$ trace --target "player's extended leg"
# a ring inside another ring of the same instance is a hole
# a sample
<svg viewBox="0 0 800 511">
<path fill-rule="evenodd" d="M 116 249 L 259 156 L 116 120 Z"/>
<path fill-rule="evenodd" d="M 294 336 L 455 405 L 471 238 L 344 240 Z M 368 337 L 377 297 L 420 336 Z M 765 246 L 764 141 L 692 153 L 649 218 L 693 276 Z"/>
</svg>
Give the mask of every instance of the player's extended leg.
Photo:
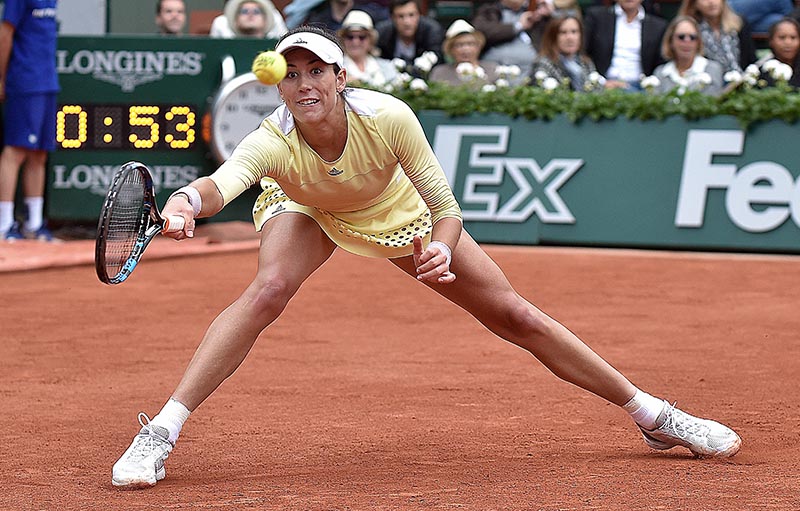
<svg viewBox="0 0 800 511">
<path fill-rule="evenodd" d="M 300 213 L 283 213 L 269 220 L 263 227 L 257 275 L 243 293 L 211 323 L 170 400 L 151 423 L 140 413 L 141 430 L 129 448 L 117 462 L 112 471 L 112 482 L 116 487 L 137 488 L 152 486 L 165 475 L 163 463 L 174 445 L 183 422 L 193 410 L 209 396 L 240 365 L 262 331 L 277 318 L 303 282 L 330 257 L 336 247 L 312 219 Z M 179 415 L 184 414 L 176 421 L 171 415 Z"/>
<path fill-rule="evenodd" d="M 530 352 L 557 376 L 620 406 L 628 407 L 635 396 L 638 400 L 639 391 L 630 381 L 592 350 L 572 332 L 516 293 L 501 270 L 467 233 L 463 232 L 457 246 L 453 251 L 451 270 L 458 277 L 451 285 L 427 284 L 433 289 L 470 313 L 492 332 Z M 730 456 L 739 449 L 740 439 L 731 429 L 714 422 L 695 418 L 645 394 L 649 399 L 644 402 L 655 411 L 650 413 L 645 427 L 637 420 L 648 444 L 657 449 L 666 449 L 680 444 L 690 448 L 695 454 Z M 393 260 L 395 264 L 412 276 L 417 276 L 412 257 Z M 665 427 L 671 431 L 660 431 Z"/>
</svg>

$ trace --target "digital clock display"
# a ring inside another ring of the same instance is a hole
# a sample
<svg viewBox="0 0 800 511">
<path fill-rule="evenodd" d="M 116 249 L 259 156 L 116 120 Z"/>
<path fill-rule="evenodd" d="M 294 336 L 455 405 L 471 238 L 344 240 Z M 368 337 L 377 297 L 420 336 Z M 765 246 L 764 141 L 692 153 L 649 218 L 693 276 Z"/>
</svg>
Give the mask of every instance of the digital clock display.
<svg viewBox="0 0 800 511">
<path fill-rule="evenodd" d="M 108 150 L 193 150 L 196 141 L 197 110 L 194 106 L 154 104 L 145 105 L 113 104 L 67 104 L 59 106 L 56 123 L 56 140 L 60 149 L 68 150 L 79 149 Z"/>
</svg>

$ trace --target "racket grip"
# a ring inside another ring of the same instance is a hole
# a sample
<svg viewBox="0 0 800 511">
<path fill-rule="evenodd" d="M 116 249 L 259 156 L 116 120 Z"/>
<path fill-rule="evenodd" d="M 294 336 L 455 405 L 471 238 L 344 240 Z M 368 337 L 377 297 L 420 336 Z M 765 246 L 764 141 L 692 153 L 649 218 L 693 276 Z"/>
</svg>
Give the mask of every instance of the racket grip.
<svg viewBox="0 0 800 511">
<path fill-rule="evenodd" d="M 182 231 L 185 225 L 184 217 L 177 215 L 172 215 L 164 218 L 164 223 L 162 231 L 163 232 L 169 233 Z"/>
</svg>

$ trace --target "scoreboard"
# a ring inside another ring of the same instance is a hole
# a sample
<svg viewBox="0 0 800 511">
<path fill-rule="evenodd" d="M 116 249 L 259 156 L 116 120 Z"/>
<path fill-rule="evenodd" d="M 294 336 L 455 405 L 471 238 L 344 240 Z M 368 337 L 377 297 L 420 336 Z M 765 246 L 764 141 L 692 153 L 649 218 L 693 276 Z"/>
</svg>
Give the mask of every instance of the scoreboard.
<svg viewBox="0 0 800 511">
<path fill-rule="evenodd" d="M 96 218 L 112 177 L 121 164 L 133 160 L 141 161 L 153 170 L 157 194 L 162 202 L 175 189 L 214 171 L 226 154 L 217 144 L 223 137 L 227 150 L 256 126 L 280 103 L 276 88 L 257 84 L 248 77 L 253 58 L 260 52 L 274 47 L 274 40 L 217 39 L 190 36 L 169 38 L 149 36 L 59 37 L 57 60 L 60 85 L 56 123 L 56 150 L 50 155 L 47 188 L 48 217 L 52 219 L 91 220 Z M 259 190 L 247 191 L 215 218 L 249 220 L 253 200 Z M 220 101 L 222 92 L 237 94 L 238 101 Z M 224 104 L 225 112 L 215 110 L 215 105 Z M 231 90 L 231 81 L 238 86 Z"/>
</svg>

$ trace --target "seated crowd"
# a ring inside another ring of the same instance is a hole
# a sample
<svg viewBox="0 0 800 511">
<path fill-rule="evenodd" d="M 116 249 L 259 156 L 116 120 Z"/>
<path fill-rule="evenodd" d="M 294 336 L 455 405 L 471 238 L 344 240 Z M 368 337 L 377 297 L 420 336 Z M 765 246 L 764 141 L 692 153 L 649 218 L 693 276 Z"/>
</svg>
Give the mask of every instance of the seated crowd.
<svg viewBox="0 0 800 511">
<path fill-rule="evenodd" d="M 338 34 L 346 53 L 345 65 L 350 83 L 382 88 L 418 77 L 433 82 L 484 87 L 523 85 L 548 88 L 565 87 L 577 92 L 592 92 L 608 89 L 661 92 L 695 90 L 715 96 L 744 81 L 770 87 L 781 80 L 800 87 L 800 6 L 795 10 L 792 0 L 683 0 L 671 20 L 659 16 L 657 0 L 595 0 L 592 5 L 576 0 L 486 0 L 475 3 L 472 19 L 458 19 L 443 27 L 435 17 L 424 15 L 418 0 L 293 0 L 280 11 L 270 0 L 226 0 L 222 14 L 212 25 L 210 36 L 276 38 L 288 29 L 306 23 L 326 26 Z M 755 39 L 767 41 L 757 58 Z M 172 3 L 183 0 L 161 0 Z"/>
</svg>

